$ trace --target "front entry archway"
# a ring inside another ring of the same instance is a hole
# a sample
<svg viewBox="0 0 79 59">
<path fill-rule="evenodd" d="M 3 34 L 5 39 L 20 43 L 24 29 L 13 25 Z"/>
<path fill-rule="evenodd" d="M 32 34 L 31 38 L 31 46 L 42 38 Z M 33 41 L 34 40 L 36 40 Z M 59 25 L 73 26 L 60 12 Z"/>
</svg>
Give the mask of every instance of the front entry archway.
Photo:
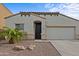
<svg viewBox="0 0 79 59">
<path fill-rule="evenodd" d="M 35 28 L 35 39 L 41 39 L 41 22 L 40 21 L 36 21 L 34 22 Z"/>
</svg>

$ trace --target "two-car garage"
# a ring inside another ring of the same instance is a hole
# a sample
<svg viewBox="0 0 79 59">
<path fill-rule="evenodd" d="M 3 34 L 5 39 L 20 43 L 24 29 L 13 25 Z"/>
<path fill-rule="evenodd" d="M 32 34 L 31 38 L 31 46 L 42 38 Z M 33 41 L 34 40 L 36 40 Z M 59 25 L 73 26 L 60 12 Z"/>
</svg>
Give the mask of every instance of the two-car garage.
<svg viewBox="0 0 79 59">
<path fill-rule="evenodd" d="M 50 39 L 75 39 L 75 26 L 47 26 L 47 38 Z"/>
</svg>

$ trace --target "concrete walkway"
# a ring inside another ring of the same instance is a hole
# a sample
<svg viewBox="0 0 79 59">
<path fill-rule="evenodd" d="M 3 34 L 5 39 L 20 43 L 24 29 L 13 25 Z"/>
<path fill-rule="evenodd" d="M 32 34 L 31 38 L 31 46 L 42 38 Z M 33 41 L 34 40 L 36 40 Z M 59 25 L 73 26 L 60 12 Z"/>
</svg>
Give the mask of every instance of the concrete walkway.
<svg viewBox="0 0 79 59">
<path fill-rule="evenodd" d="M 62 56 L 79 56 L 79 40 L 49 40 L 54 46 Z"/>
</svg>

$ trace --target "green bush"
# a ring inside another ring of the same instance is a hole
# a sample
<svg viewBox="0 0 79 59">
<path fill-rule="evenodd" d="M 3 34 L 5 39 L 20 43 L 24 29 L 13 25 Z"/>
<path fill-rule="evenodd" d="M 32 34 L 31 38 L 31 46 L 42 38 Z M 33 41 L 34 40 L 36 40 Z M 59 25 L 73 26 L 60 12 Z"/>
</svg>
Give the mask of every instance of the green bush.
<svg viewBox="0 0 79 59">
<path fill-rule="evenodd" d="M 10 44 L 19 43 L 17 42 L 21 41 L 23 34 L 20 30 L 16 28 L 14 29 L 12 29 L 8 27 L 4 27 L 4 32 L 2 32 L 1 31 L 0 36 L 4 36 L 6 40 L 8 40 Z"/>
</svg>

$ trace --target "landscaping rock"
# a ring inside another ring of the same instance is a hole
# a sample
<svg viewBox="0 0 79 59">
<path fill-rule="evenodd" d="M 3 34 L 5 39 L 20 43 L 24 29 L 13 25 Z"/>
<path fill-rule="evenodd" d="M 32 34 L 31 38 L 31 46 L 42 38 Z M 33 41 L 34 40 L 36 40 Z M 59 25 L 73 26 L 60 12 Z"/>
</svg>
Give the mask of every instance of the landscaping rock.
<svg viewBox="0 0 79 59">
<path fill-rule="evenodd" d="M 12 49 L 19 51 L 20 50 L 24 50 L 27 49 L 23 46 L 16 46 Z"/>
<path fill-rule="evenodd" d="M 32 50 L 37 46 L 35 45 L 31 45 L 27 47 L 27 49 Z"/>
</svg>

